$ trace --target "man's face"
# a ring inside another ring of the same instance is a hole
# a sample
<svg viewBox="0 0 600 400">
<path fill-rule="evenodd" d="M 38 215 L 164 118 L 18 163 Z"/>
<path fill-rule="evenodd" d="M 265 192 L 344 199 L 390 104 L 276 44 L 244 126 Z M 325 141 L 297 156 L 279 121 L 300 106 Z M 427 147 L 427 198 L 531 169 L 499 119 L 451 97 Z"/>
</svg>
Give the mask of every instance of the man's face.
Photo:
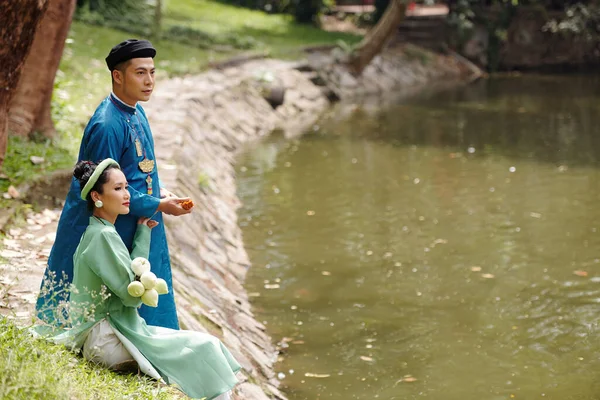
<svg viewBox="0 0 600 400">
<path fill-rule="evenodd" d="M 154 87 L 155 79 L 155 70 L 154 63 L 152 58 L 135 58 L 130 60 L 122 76 L 122 91 L 123 101 L 134 104 L 138 101 L 148 101 L 150 98 Z"/>
</svg>

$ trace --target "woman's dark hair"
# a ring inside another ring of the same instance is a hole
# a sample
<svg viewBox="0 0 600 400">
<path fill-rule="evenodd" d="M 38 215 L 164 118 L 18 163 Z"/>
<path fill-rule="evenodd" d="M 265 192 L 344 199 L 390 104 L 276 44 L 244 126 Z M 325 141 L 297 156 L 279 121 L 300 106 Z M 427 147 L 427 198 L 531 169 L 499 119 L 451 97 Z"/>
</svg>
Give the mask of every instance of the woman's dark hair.
<svg viewBox="0 0 600 400">
<path fill-rule="evenodd" d="M 78 181 L 82 190 L 90 179 L 98 164 L 90 161 L 79 161 L 75 166 L 73 175 Z M 101 194 L 103 193 L 103 186 L 108 180 L 110 169 L 120 169 L 116 164 L 110 164 L 101 174 L 94 185 L 88 193 L 86 197 L 88 210 L 92 211 L 94 208 L 94 202 L 91 196 L 91 192 L 95 191 Z"/>
</svg>

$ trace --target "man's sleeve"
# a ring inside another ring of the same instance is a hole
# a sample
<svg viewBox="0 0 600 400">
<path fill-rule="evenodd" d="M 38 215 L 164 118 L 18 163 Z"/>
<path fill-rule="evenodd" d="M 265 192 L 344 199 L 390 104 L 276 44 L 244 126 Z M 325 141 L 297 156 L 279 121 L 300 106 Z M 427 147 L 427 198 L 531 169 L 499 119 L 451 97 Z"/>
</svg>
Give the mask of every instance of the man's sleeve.
<svg viewBox="0 0 600 400">
<path fill-rule="evenodd" d="M 149 218 L 153 216 L 156 212 L 160 203 L 160 199 L 138 191 L 130 186 L 129 191 L 131 196 L 130 201 L 130 212 L 134 215 L 140 217 L 144 216 Z"/>
</svg>

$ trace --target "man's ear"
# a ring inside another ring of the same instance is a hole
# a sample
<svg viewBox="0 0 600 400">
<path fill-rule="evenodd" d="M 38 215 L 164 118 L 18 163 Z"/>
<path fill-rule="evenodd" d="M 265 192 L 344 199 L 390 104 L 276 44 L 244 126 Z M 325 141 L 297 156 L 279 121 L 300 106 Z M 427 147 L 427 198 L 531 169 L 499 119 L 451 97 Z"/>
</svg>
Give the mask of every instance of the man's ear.
<svg viewBox="0 0 600 400">
<path fill-rule="evenodd" d="M 112 76 L 114 82 L 120 85 L 121 85 L 123 81 L 123 77 L 121 71 L 120 71 L 116 69 L 111 72 Z"/>
</svg>

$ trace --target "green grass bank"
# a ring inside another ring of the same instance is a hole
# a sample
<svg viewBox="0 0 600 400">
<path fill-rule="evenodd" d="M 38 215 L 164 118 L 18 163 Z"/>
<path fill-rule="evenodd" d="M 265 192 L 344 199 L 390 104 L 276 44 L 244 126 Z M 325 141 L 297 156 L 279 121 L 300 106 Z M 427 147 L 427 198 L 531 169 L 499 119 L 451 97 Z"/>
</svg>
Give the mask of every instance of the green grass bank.
<svg viewBox="0 0 600 400">
<path fill-rule="evenodd" d="M 186 398 L 173 388 L 162 385 L 142 375 L 132 374 L 126 375 L 113 373 L 103 368 L 87 362 L 80 356 L 70 352 L 61 346 L 52 345 L 40 340 L 35 339 L 25 330 L 16 326 L 0 316 L 0 398 L 7 400 L 35 399 L 39 400 L 90 399 L 107 400 L 140 399 L 163 399 Z"/>
</svg>

